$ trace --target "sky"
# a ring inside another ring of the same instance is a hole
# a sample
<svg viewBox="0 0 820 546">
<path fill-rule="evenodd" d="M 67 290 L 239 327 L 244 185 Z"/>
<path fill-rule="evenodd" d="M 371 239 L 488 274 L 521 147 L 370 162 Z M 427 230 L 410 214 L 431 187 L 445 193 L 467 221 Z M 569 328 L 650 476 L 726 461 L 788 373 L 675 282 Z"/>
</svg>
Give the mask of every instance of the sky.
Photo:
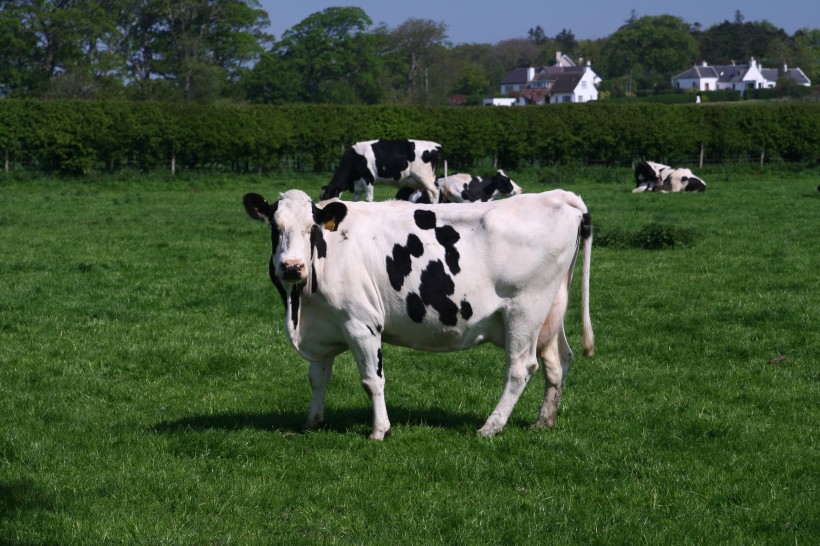
<svg viewBox="0 0 820 546">
<path fill-rule="evenodd" d="M 363 9 L 376 25 L 383 23 L 393 29 L 409 18 L 428 19 L 446 23 L 448 37 L 453 44 L 472 43 L 494 44 L 507 39 L 526 38 L 529 29 L 540 25 L 547 36 L 553 37 L 564 29 L 571 31 L 577 39 L 594 39 L 608 37 L 624 24 L 634 9 L 637 17 L 668 14 L 680 17 L 689 24 L 700 23 L 704 29 L 727 20 L 734 21 L 736 10 L 740 10 L 746 22 L 768 21 L 791 35 L 801 28 L 820 29 L 820 3 L 816 0 L 687 0 L 632 0 L 625 2 L 610 0 L 408 0 L 403 1 L 385 0 L 259 0 L 261 6 L 268 14 L 271 21 L 270 31 L 278 41 L 283 33 L 313 13 L 322 11 L 329 7 L 358 7 Z"/>
</svg>

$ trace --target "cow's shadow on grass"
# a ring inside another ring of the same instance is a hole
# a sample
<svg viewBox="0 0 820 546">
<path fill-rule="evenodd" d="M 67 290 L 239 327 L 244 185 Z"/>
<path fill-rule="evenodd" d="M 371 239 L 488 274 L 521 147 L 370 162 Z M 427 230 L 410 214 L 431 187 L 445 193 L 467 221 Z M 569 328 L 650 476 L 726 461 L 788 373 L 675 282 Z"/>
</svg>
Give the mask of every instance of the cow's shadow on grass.
<svg viewBox="0 0 820 546">
<path fill-rule="evenodd" d="M 221 430 L 225 431 L 247 429 L 288 433 L 302 433 L 306 416 L 304 412 L 283 411 L 266 413 L 244 412 L 228 412 L 205 415 L 191 415 L 168 421 L 163 421 L 151 427 L 151 431 L 167 434 L 183 433 L 191 431 L 198 432 L 210 430 Z M 396 406 L 387 408 L 393 426 L 420 426 L 449 429 L 478 429 L 484 422 L 484 418 L 477 413 L 454 412 L 432 408 L 411 408 Z M 369 429 L 372 423 L 372 412 L 370 408 L 361 407 L 357 408 L 326 410 L 325 417 L 326 422 L 320 430 L 344 433 Z"/>
</svg>

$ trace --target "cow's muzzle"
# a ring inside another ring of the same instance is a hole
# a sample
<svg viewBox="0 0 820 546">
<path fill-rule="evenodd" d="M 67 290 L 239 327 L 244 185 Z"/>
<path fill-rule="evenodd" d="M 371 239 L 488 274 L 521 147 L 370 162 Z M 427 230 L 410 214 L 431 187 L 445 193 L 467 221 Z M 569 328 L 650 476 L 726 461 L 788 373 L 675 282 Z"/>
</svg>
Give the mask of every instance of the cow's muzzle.
<svg viewBox="0 0 820 546">
<path fill-rule="evenodd" d="M 280 275 L 282 279 L 287 282 L 298 282 L 304 279 L 305 264 L 301 262 L 282 262 L 280 265 Z"/>
</svg>

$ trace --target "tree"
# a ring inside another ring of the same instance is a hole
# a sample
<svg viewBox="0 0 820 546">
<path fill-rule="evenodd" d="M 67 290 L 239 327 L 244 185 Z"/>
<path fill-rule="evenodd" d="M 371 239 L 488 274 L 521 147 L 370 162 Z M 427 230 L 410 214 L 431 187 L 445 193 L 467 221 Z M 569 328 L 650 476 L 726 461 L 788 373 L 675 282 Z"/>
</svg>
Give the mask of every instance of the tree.
<svg viewBox="0 0 820 546">
<path fill-rule="evenodd" d="M 678 17 L 663 15 L 642 17 L 619 28 L 608 40 L 604 60 L 609 76 L 626 75 L 643 88 L 667 85 L 670 77 L 692 63 L 698 52 L 697 43 L 690 33 L 689 25 Z"/>
<path fill-rule="evenodd" d="M 759 59 L 764 57 L 770 42 L 777 39 L 784 43 L 788 43 L 789 37 L 784 31 L 765 21 L 759 22 L 742 23 L 725 21 L 709 28 L 700 35 L 700 52 L 701 58 L 713 64 L 727 64 L 733 61 L 746 62 L 752 57 Z"/>
<path fill-rule="evenodd" d="M 534 42 L 538 45 L 540 45 L 547 41 L 548 39 L 542 27 L 539 25 L 534 28 L 530 28 L 528 31 L 528 39 Z"/>
<path fill-rule="evenodd" d="M 800 67 L 815 86 L 820 82 L 820 29 L 814 29 L 802 28 L 796 32 L 793 38 L 793 57 L 789 62 L 796 67 Z"/>
<path fill-rule="evenodd" d="M 382 95 L 380 76 L 382 72 L 382 63 L 376 53 L 377 39 L 366 31 L 373 23 L 362 9 L 333 7 L 312 14 L 283 34 L 282 40 L 276 43 L 270 52 L 266 53 L 254 68 L 249 78 L 247 89 L 248 96 L 252 101 L 276 103 L 297 101 L 316 103 L 374 103 L 379 101 Z"/>
<path fill-rule="evenodd" d="M 578 46 L 578 42 L 571 30 L 563 29 L 560 33 L 555 36 L 554 40 L 562 52 L 570 55 L 574 54 L 576 49 Z"/>
<path fill-rule="evenodd" d="M 427 19 L 409 18 L 402 23 L 390 33 L 394 53 L 405 59 L 406 81 L 406 95 L 411 100 L 424 99 L 429 91 L 429 68 L 435 61 L 437 55 L 449 45 L 446 32 L 447 24 Z"/>
</svg>

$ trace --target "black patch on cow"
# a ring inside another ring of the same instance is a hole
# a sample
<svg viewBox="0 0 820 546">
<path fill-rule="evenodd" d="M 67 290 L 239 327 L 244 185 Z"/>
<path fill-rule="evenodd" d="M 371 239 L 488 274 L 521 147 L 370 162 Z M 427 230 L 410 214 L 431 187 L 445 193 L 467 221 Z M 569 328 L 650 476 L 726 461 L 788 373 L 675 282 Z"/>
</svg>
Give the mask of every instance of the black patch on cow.
<svg viewBox="0 0 820 546">
<path fill-rule="evenodd" d="M 655 183 L 660 182 L 658 174 L 652 167 L 645 162 L 640 162 L 635 169 L 635 176 L 636 188 L 647 182 Z"/>
<path fill-rule="evenodd" d="M 278 278 L 275 273 L 275 266 L 273 262 L 273 257 L 270 258 L 269 265 L 269 276 L 272 282 L 278 291 L 283 303 L 283 306 L 286 306 L 287 294 L 281 282 Z"/>
<path fill-rule="evenodd" d="M 579 231 L 581 238 L 585 240 L 591 236 L 592 232 L 591 215 L 587 212 L 582 214 L 582 221 L 579 227 Z"/>
<path fill-rule="evenodd" d="M 441 261 L 436 260 L 430 262 L 421 274 L 421 282 L 419 288 L 419 292 L 422 302 L 436 310 L 442 323 L 449 326 L 455 326 L 457 322 L 459 307 L 447 297 L 453 294 L 455 286 L 451 277 L 447 274 Z"/>
<path fill-rule="evenodd" d="M 366 325 L 366 326 L 369 331 L 371 335 L 375 335 L 375 333 L 373 329 L 368 325 Z"/>
<path fill-rule="evenodd" d="M 461 301 L 460 310 L 461 315 L 463 319 L 468 320 L 472 317 L 473 313 L 472 307 L 466 298 Z"/>
<path fill-rule="evenodd" d="M 460 255 L 458 251 L 455 247 L 456 242 L 460 239 L 459 233 L 450 225 L 435 228 L 435 233 L 437 241 L 445 248 L 445 261 L 452 274 L 458 274 L 460 271 L 459 259 Z"/>
<path fill-rule="evenodd" d="M 685 188 L 685 191 L 690 192 L 704 192 L 706 188 L 705 183 L 701 180 L 695 177 L 689 177 L 688 182 Z"/>
<path fill-rule="evenodd" d="M 419 295 L 411 292 L 406 296 L 406 306 L 409 317 L 414 321 L 418 323 L 422 322 L 426 314 L 426 308 L 424 303 Z"/>
<path fill-rule="evenodd" d="M 513 190 L 513 185 L 511 179 L 507 177 L 500 174 L 496 174 L 493 178 L 495 179 L 497 185 L 497 189 L 500 193 L 505 194 L 510 194 Z"/>
<path fill-rule="evenodd" d="M 433 211 L 421 209 L 414 211 L 414 219 L 417 226 L 421 229 L 425 230 L 434 229 L 436 225 L 436 215 Z"/>
<path fill-rule="evenodd" d="M 311 294 L 318 292 L 319 288 L 318 284 L 318 280 L 315 265 L 314 263 L 311 268 Z"/>
<path fill-rule="evenodd" d="M 382 352 L 380 347 L 377 351 L 377 376 L 382 377 L 383 375 L 383 365 Z"/>
<path fill-rule="evenodd" d="M 377 332 L 382 333 L 383 329 L 382 325 L 377 325 L 376 328 Z"/>
<path fill-rule="evenodd" d="M 294 329 L 298 327 L 299 310 L 300 300 L 301 294 L 303 287 L 302 285 L 294 285 L 291 290 L 291 317 Z"/>
<path fill-rule="evenodd" d="M 431 150 L 426 150 L 422 153 L 421 158 L 424 163 L 430 163 L 434 168 L 437 166 L 440 156 L 440 148 L 435 148 Z"/>
<path fill-rule="evenodd" d="M 400 290 L 406 277 L 410 274 L 412 267 L 411 258 L 423 256 L 424 248 L 420 238 L 412 233 L 408 235 L 406 245 L 395 244 L 392 251 L 392 256 L 386 256 L 386 268 L 391 285 L 396 291 Z"/>
<path fill-rule="evenodd" d="M 396 200 L 410 201 L 410 197 L 415 193 L 416 189 L 408 186 L 402 186 L 397 192 L 395 198 Z"/>
<path fill-rule="evenodd" d="M 342 191 L 354 192 L 354 185 L 355 181 L 361 178 L 370 183 L 372 183 L 374 179 L 373 175 L 368 168 L 366 158 L 360 154 L 351 146 L 343 152 L 340 162 L 329 184 L 323 187 L 320 196 L 320 200 L 324 200 L 339 196 Z"/>
<path fill-rule="evenodd" d="M 415 160 L 416 156 L 415 151 L 415 142 L 408 140 L 402 139 L 400 140 L 380 140 L 372 144 L 372 147 L 375 159 L 377 174 L 378 178 L 391 179 L 398 181 L 402 179 L 402 172 L 407 170 L 411 162 Z M 373 183 L 372 179 L 366 182 Z"/>
<path fill-rule="evenodd" d="M 316 257 L 320 259 L 325 258 L 327 254 L 327 244 L 325 240 L 321 228 L 317 225 L 312 225 L 310 236 L 311 250 L 311 255 L 316 251 Z"/>
</svg>

